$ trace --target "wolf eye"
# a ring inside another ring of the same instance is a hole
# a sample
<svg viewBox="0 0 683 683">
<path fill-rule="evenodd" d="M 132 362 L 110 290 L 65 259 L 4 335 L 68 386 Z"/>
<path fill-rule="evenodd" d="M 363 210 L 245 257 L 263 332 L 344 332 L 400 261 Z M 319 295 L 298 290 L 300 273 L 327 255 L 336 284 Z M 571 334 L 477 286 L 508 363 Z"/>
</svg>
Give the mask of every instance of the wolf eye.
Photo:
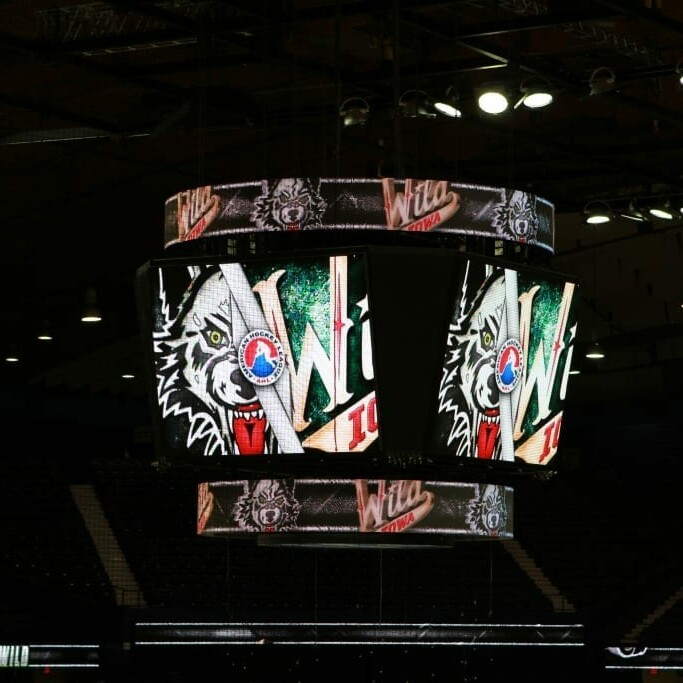
<svg viewBox="0 0 683 683">
<path fill-rule="evenodd" d="M 203 333 L 206 340 L 208 344 L 214 347 L 219 347 L 227 344 L 229 341 L 226 336 L 222 331 L 214 327 L 204 329 Z"/>
<path fill-rule="evenodd" d="M 493 341 L 493 336 L 491 332 L 487 330 L 484 330 L 481 337 L 482 344 L 485 349 L 489 349 L 492 345 L 494 340 Z"/>
</svg>

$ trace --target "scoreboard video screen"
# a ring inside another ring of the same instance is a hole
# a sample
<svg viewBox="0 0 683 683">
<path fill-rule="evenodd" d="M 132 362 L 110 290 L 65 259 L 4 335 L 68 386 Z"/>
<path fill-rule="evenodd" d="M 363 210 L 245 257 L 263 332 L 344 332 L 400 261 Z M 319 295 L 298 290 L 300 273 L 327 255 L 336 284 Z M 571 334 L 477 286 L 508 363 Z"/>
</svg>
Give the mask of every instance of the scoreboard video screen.
<svg viewBox="0 0 683 683">
<path fill-rule="evenodd" d="M 489 263 L 469 260 L 458 276 L 445 345 L 432 443 L 434 451 L 461 457 L 542 465 L 550 464 L 557 451 L 576 331 L 576 284 L 529 271 L 493 266 Z"/>
<path fill-rule="evenodd" d="M 197 261 L 156 265 L 150 271 L 153 360 L 156 386 L 155 391 L 163 444 L 179 455 L 247 457 L 303 453 L 308 449 L 325 453 L 358 453 L 366 450 L 377 440 L 376 400 L 367 294 L 366 260 L 362 254 L 349 253 L 306 257 L 259 260 L 249 263 Z"/>
<path fill-rule="evenodd" d="M 316 461 L 316 476 L 328 466 L 349 465 L 343 476 L 387 475 L 397 465 L 433 463 L 432 477 L 441 465 L 513 464 L 530 469 L 550 466 L 557 454 L 577 323 L 578 287 L 572 279 L 546 271 L 467 254 L 455 249 L 362 246 L 244 257 L 189 257 L 161 259 L 147 263 L 138 271 L 138 302 L 147 353 L 156 445 L 164 456 L 177 461 L 247 467 L 250 474 L 269 474 L 274 461 L 285 475 L 302 463 Z"/>
</svg>

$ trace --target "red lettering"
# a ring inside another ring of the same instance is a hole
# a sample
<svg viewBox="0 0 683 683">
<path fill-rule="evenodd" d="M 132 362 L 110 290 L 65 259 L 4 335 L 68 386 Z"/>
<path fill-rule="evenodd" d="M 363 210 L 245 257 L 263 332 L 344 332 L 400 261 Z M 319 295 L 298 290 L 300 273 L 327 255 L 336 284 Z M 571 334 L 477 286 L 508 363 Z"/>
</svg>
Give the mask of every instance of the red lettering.
<svg viewBox="0 0 683 683">
<path fill-rule="evenodd" d="M 539 458 L 539 463 L 543 461 L 550 453 L 551 447 L 550 449 L 551 438 L 553 430 L 553 424 L 551 423 L 545 427 L 543 431 L 544 437 L 544 443 L 543 450 Z"/>
<path fill-rule="evenodd" d="M 367 428 L 370 433 L 376 432 L 378 427 L 377 423 L 376 404 L 376 398 L 372 397 L 368 404 L 367 417 Z"/>
<path fill-rule="evenodd" d="M 543 450 L 539 458 L 539 463 L 541 463 L 553 452 L 557 449 L 562 421 L 562 415 L 550 423 L 543 429 L 544 439 L 544 443 Z"/>
<path fill-rule="evenodd" d="M 352 440 L 349 444 L 348 450 L 352 451 L 364 440 L 366 435 L 362 428 L 362 417 L 365 407 L 362 404 L 350 413 L 348 419 L 352 421 L 353 427 L 353 436 Z"/>
<path fill-rule="evenodd" d="M 559 440 L 559 436 L 562 423 L 562 415 L 555 421 L 555 428 L 553 436 L 553 448 L 557 448 Z"/>
<path fill-rule="evenodd" d="M 352 439 L 349 443 L 348 450 L 353 450 L 365 439 L 367 435 L 366 431 L 372 433 L 376 432 L 378 427 L 376 409 L 376 399 L 374 397 L 367 402 L 367 413 L 365 405 L 360 405 L 355 409 L 349 413 L 348 418 L 352 423 L 353 427 L 353 432 Z M 365 421 L 368 423 L 364 425 L 363 413 L 366 413 Z"/>
<path fill-rule="evenodd" d="M 416 523 L 413 511 L 409 511 L 404 515 L 381 526 L 378 530 L 383 533 L 391 533 L 400 532 Z"/>
<path fill-rule="evenodd" d="M 196 238 L 203 232 L 207 225 L 206 217 L 202 217 L 196 224 L 192 229 L 184 238 L 184 240 L 191 240 Z"/>
<path fill-rule="evenodd" d="M 437 211 L 409 225 L 404 229 L 407 231 L 427 231 L 440 223 L 441 219 L 440 212 Z"/>
</svg>

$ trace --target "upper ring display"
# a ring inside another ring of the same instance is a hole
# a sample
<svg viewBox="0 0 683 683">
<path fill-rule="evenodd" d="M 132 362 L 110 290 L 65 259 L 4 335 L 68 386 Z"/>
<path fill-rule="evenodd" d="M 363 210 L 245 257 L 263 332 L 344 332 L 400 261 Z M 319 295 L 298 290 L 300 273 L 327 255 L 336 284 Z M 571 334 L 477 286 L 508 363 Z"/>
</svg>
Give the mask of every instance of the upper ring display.
<svg viewBox="0 0 683 683">
<path fill-rule="evenodd" d="M 363 179 L 314 178 L 297 177 L 204 186 L 179 192 L 165 201 L 165 246 L 204 237 L 278 231 L 341 230 L 382 230 L 479 236 L 537 246 L 554 254 L 554 206 L 546 200 L 521 190 L 451 182 L 447 180 L 375 178 Z"/>
</svg>

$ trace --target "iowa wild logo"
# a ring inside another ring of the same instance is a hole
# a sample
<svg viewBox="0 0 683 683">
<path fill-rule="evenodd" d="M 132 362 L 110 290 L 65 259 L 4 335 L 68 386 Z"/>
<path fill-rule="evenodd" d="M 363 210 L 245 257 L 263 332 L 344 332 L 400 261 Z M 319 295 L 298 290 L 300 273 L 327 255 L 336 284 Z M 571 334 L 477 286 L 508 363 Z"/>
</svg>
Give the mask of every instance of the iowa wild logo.
<svg viewBox="0 0 683 683">
<path fill-rule="evenodd" d="M 245 265 L 234 263 L 159 267 L 153 293 L 154 303 L 153 342 L 158 401 L 166 443 L 177 452 L 209 456 L 251 456 L 301 453 L 308 448 L 324 452 L 354 452 L 368 449 L 378 437 L 364 259 L 342 255 Z"/>
<path fill-rule="evenodd" d="M 449 327 L 439 390 L 434 446 L 458 457 L 508 461 L 519 460 L 532 464 L 547 465 L 557 452 L 574 342 L 577 330 L 575 284 L 522 273 L 511 269 L 500 269 L 469 261 L 462 280 Z"/>
<path fill-rule="evenodd" d="M 508 511 L 504 496 L 504 488 L 497 485 L 487 484 L 489 485 L 477 485 L 477 497 L 469 501 L 466 520 L 473 532 L 495 536 L 507 525 Z"/>
<path fill-rule="evenodd" d="M 517 190 L 505 190 L 504 195 L 504 201 L 495 208 L 493 225 L 496 229 L 497 233 L 505 237 L 523 243 L 536 241 L 539 225 L 539 218 L 536 203 L 536 199 L 533 195 Z"/>
<path fill-rule="evenodd" d="M 245 481 L 243 494 L 237 500 L 233 509 L 233 518 L 240 528 L 248 531 L 263 532 L 276 532 L 295 528 L 301 508 L 300 504 L 295 496 L 294 482 L 282 479 L 265 479 L 261 480 Z"/>
<path fill-rule="evenodd" d="M 319 191 L 320 183 L 314 184 L 312 180 L 307 178 L 284 178 L 276 181 L 270 187 L 266 186 L 263 194 L 254 201 L 254 209 L 251 215 L 251 219 L 259 229 L 285 231 L 318 228 L 322 227 L 322 218 L 327 205 Z"/>
</svg>

